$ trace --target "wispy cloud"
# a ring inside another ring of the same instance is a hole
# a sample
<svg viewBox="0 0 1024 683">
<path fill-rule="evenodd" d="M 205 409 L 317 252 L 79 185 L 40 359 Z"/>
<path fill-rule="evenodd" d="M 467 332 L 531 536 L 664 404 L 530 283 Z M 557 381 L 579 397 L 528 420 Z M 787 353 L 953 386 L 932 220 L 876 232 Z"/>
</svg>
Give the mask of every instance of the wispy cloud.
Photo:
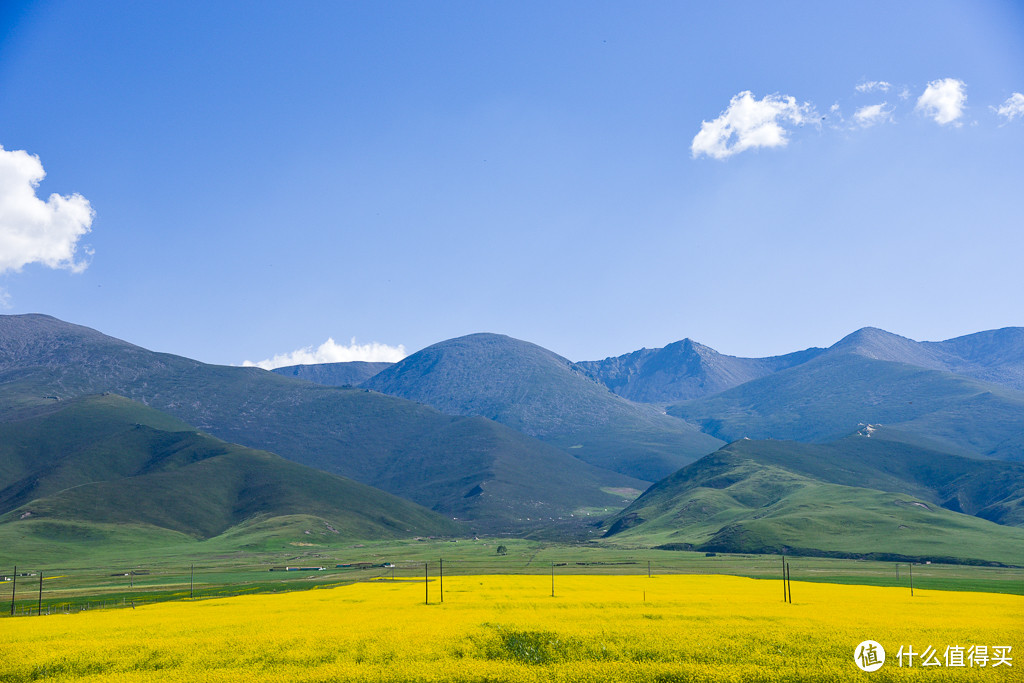
<svg viewBox="0 0 1024 683">
<path fill-rule="evenodd" d="M 26 265 L 36 263 L 52 268 L 81 272 L 87 268 L 89 260 L 76 260 L 79 239 L 90 231 L 94 213 L 88 200 L 78 194 L 67 196 L 52 194 L 45 202 L 36 196 L 36 189 L 46 175 L 39 157 L 22 150 L 6 150 L 0 145 L 0 273 L 19 270 Z M 87 258 L 92 252 L 87 247 L 84 251 Z"/>
<path fill-rule="evenodd" d="M 865 81 L 854 87 L 859 92 L 864 93 L 868 93 L 876 91 L 887 92 L 892 86 L 889 82 L 883 81 Z"/>
<path fill-rule="evenodd" d="M 842 105 L 838 100 L 828 108 L 826 116 L 821 116 L 812 102 L 799 103 L 793 96 L 774 94 L 757 100 L 750 91 L 744 91 L 732 97 L 727 108 L 713 121 L 702 121 L 700 129 L 691 142 L 691 154 L 694 159 L 704 156 L 722 160 L 749 149 L 785 147 L 788 143 L 790 131 L 795 127 L 812 123 L 826 130 L 850 132 L 886 123 L 895 123 L 908 112 L 909 104 L 904 102 L 913 96 L 906 85 L 897 86 L 885 81 L 866 81 L 854 86 L 857 93 L 892 92 L 888 101 L 856 108 L 848 119 L 844 117 Z M 930 81 L 916 101 L 913 111 L 943 126 L 962 127 L 967 105 L 966 83 L 953 77 Z M 1007 123 L 1024 118 L 1024 93 L 1014 92 L 1001 105 L 988 107 Z M 981 125 L 976 120 L 972 125 Z"/>
<path fill-rule="evenodd" d="M 880 123 L 892 121 L 893 109 L 886 109 L 887 101 L 882 103 L 863 107 L 855 111 L 853 118 L 856 123 L 862 127 L 869 127 Z"/>
<path fill-rule="evenodd" d="M 942 125 L 952 124 L 956 126 L 961 126 L 959 120 L 962 116 L 966 102 L 965 83 L 957 79 L 946 78 L 939 80 L 931 81 L 917 101 L 915 109 L 930 117 L 936 122 Z"/>
<path fill-rule="evenodd" d="M 999 116 L 1003 117 L 1008 121 L 1012 121 L 1019 117 L 1024 117 L 1024 94 L 1015 91 L 1001 106 L 993 108 Z"/>
<path fill-rule="evenodd" d="M 404 345 L 392 346 L 375 342 L 359 345 L 354 337 L 348 346 L 336 343 L 331 337 L 325 342 L 316 348 L 310 346 L 257 362 L 245 360 L 242 365 L 246 367 L 258 367 L 269 370 L 279 367 L 312 364 L 357 361 L 380 362 L 396 362 L 401 360 L 407 355 Z"/>
<path fill-rule="evenodd" d="M 817 117 L 813 109 L 808 103 L 798 104 L 793 96 L 769 95 L 758 101 L 749 91 L 743 91 L 732 98 L 727 109 L 713 121 L 703 121 L 700 130 L 691 143 L 691 153 L 694 158 L 705 155 L 718 159 L 724 159 L 748 149 L 782 147 L 788 143 L 786 124 L 800 125 Z"/>
</svg>

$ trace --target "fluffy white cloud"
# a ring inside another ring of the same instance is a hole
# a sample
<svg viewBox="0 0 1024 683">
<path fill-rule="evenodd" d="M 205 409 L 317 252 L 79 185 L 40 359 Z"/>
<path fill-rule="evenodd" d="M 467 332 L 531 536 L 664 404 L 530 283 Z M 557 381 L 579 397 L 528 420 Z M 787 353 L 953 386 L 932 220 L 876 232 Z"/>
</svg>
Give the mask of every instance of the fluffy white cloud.
<svg viewBox="0 0 1024 683">
<path fill-rule="evenodd" d="M 817 117 L 809 103 L 798 104 L 792 96 L 769 95 L 760 100 L 755 99 L 750 91 L 744 91 L 734 96 L 726 110 L 713 121 L 703 121 L 700 130 L 692 141 L 691 152 L 694 159 L 704 154 L 717 159 L 724 159 L 745 150 L 762 147 L 782 147 L 788 143 L 787 131 L 782 124 L 800 125 Z"/>
<path fill-rule="evenodd" d="M 375 342 L 367 344 L 357 344 L 355 338 L 351 339 L 350 345 L 346 346 L 336 343 L 331 337 L 315 349 L 311 346 L 299 349 L 289 353 L 276 355 L 272 358 L 257 362 L 243 361 L 243 367 L 258 367 L 269 370 L 279 367 L 298 365 L 357 361 L 380 362 L 396 362 L 402 360 L 407 355 L 403 344 L 395 347 Z"/>
<path fill-rule="evenodd" d="M 965 88 L 966 84 L 962 81 L 951 78 L 947 78 L 930 82 L 924 92 L 918 99 L 915 109 L 934 119 L 938 123 L 942 125 L 953 123 L 957 126 L 961 125 L 958 120 L 962 115 L 966 100 Z"/>
<path fill-rule="evenodd" d="M 885 81 L 866 81 L 854 87 L 858 92 L 865 93 L 876 91 L 887 92 L 892 87 L 891 84 Z"/>
<path fill-rule="evenodd" d="M 1020 117 L 1024 117 L 1024 94 L 1015 92 L 1003 104 L 997 108 L 993 108 L 999 116 L 1006 118 L 1008 122 Z"/>
<path fill-rule="evenodd" d="M 853 118 L 856 123 L 862 127 L 869 127 L 876 124 L 892 120 L 893 109 L 886 109 L 887 102 L 866 106 L 859 109 L 854 113 Z"/>
<path fill-rule="evenodd" d="M 52 194 L 45 202 L 36 196 L 36 189 L 45 175 L 41 160 L 23 150 L 6 150 L 0 145 L 0 273 L 19 270 L 27 264 L 37 263 L 50 267 L 82 272 L 89 262 L 75 259 L 79 239 L 89 231 L 95 214 L 87 199 L 78 194 L 67 196 Z M 85 249 L 86 257 L 92 252 Z"/>
</svg>

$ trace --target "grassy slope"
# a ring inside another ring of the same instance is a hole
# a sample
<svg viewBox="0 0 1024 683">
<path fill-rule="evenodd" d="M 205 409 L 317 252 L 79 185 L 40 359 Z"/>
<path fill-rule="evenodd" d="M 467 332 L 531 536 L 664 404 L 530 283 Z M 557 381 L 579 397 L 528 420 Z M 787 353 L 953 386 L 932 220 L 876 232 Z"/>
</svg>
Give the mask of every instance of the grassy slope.
<svg viewBox="0 0 1024 683">
<path fill-rule="evenodd" d="M 476 521 L 480 530 L 506 529 L 511 531 L 535 528 L 537 517 L 572 520 L 570 516 L 579 507 L 625 506 L 622 497 L 607 493 L 604 488 L 643 487 L 643 482 L 586 465 L 565 452 L 487 420 L 444 415 L 431 407 L 361 389 L 321 386 L 253 368 L 214 366 L 167 354 L 154 353 L 91 330 L 43 316 L 0 316 L 0 421 L 52 407 L 53 399 L 110 391 L 150 405 L 229 442 L 271 451 L 300 463 L 367 483 L 453 516 Z M 472 495 L 481 487 L 488 495 Z"/>
<path fill-rule="evenodd" d="M 425 403 L 449 414 L 483 416 L 559 446 L 585 462 L 645 480 L 657 479 L 722 445 L 715 439 L 699 432 L 686 423 L 663 414 L 654 407 L 632 403 L 611 393 L 566 359 L 536 345 L 495 334 L 476 334 L 435 344 L 370 378 L 363 386 L 376 391 Z"/>
<path fill-rule="evenodd" d="M 68 533 L 65 525 L 102 524 L 146 525 L 201 538 L 210 538 L 246 521 L 295 514 L 319 515 L 340 533 L 356 538 L 391 537 L 421 534 L 456 533 L 461 530 L 451 522 L 419 506 L 354 481 L 302 466 L 274 455 L 227 443 L 195 431 L 163 431 L 148 424 L 183 425 L 146 407 L 115 395 L 76 399 L 62 404 L 61 409 L 0 427 L 0 435 L 16 438 L 0 441 L 0 460 L 10 463 L 9 453 L 17 453 L 17 472 L 11 467 L 0 483 L 0 524 L 29 524 L 41 533 L 59 536 Z M 82 434 L 82 425 L 88 425 L 88 434 Z"/>
<path fill-rule="evenodd" d="M 730 445 L 729 450 L 768 465 L 772 465 L 834 484 L 906 493 L 951 510 L 1014 526 L 1024 526 L 1024 463 L 1009 462 L 961 457 L 903 441 L 902 435 L 882 427 L 865 430 L 830 444 L 801 444 L 796 442 L 743 440 Z"/>
<path fill-rule="evenodd" d="M 855 354 L 831 353 L 799 366 L 745 384 L 704 399 L 675 404 L 668 412 L 699 424 L 708 432 L 729 441 L 741 438 L 829 441 L 854 431 L 859 424 L 880 423 L 912 435 L 927 437 L 949 452 L 989 456 L 1009 460 L 1024 460 L 1020 434 L 1024 434 L 1024 394 L 945 372 L 924 369 L 896 362 L 869 359 Z"/>
<path fill-rule="evenodd" d="M 819 551 L 855 554 L 875 553 L 936 558 L 945 557 L 1024 564 L 1024 529 L 1001 525 L 941 508 L 934 499 L 951 485 L 964 487 L 965 495 L 994 473 L 977 473 L 974 482 L 966 482 L 947 462 L 945 472 L 933 453 L 918 450 L 916 462 L 906 462 L 914 455 L 905 444 L 884 445 L 864 438 L 861 442 L 824 446 L 741 440 L 661 481 L 608 523 L 613 543 L 686 544 L 709 550 L 742 552 Z M 1016 464 L 991 463 L 1010 479 L 1003 503 L 1019 513 L 1021 503 L 1013 497 L 1021 472 Z M 875 447 L 877 461 L 885 459 L 884 452 L 905 461 L 885 467 L 874 465 L 857 449 Z M 881 491 L 871 486 L 913 489 L 928 496 Z M 987 500 L 993 496 L 982 491 L 977 500 Z"/>
</svg>

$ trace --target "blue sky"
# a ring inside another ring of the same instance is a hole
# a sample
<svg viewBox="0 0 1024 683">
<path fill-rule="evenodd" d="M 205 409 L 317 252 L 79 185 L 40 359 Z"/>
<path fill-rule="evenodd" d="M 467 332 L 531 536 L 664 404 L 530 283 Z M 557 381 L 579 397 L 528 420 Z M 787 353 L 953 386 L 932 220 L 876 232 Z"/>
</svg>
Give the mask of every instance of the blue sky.
<svg viewBox="0 0 1024 683">
<path fill-rule="evenodd" d="M 43 312 L 152 348 L 217 363 L 256 361 L 337 340 L 325 358 L 363 357 L 368 347 L 345 356 L 350 341 L 416 350 L 437 341 L 477 331 L 501 332 L 545 346 L 574 360 L 596 359 L 690 337 L 728 354 L 762 356 L 829 344 L 867 324 L 925 341 L 1024 323 L 1024 219 L 1024 7 L 1014 2 L 722 3 L 644 2 L 167 3 L 45 2 L 3 4 L 0 23 L 0 301 L 5 313 Z M 34 156 L 46 175 L 31 194 Z"/>
</svg>

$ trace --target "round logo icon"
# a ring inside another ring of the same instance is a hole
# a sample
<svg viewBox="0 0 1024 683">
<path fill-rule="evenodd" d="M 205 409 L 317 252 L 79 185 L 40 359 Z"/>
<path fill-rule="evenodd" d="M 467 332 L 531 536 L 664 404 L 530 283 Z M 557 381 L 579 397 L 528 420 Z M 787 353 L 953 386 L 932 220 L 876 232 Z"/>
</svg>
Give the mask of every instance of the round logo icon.
<svg viewBox="0 0 1024 683">
<path fill-rule="evenodd" d="M 854 651 L 854 661 L 861 670 L 868 672 L 872 672 L 880 668 L 884 664 L 885 658 L 885 651 L 881 644 L 872 640 L 866 640 L 857 645 Z"/>
</svg>

